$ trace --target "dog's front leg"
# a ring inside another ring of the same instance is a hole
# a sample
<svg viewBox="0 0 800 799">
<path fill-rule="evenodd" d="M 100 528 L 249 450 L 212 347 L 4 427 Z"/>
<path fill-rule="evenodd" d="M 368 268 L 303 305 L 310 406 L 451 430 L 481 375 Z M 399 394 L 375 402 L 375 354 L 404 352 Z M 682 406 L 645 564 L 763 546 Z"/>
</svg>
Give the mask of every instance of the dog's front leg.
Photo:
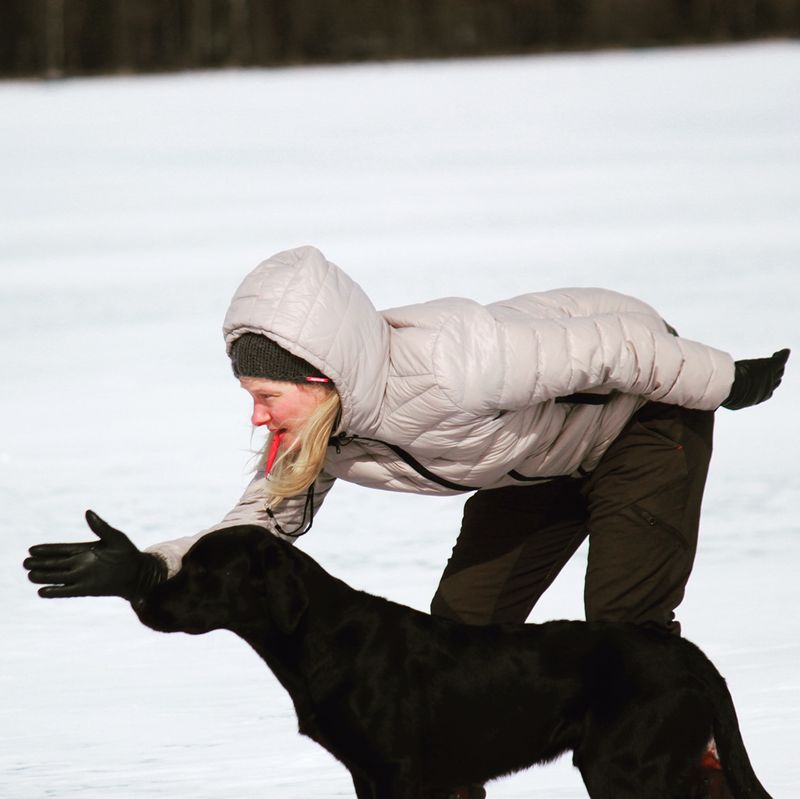
<svg viewBox="0 0 800 799">
<path fill-rule="evenodd" d="M 371 775 L 351 770 L 351 776 L 354 786 L 357 799 L 445 799 L 445 794 L 422 785 L 414 773 L 408 773 L 403 769 L 395 766 L 382 769 L 380 773 Z"/>
<path fill-rule="evenodd" d="M 400 778 L 387 781 L 380 781 L 375 783 L 372 795 L 373 799 L 442 799 L 442 794 L 429 787 L 423 785 L 415 779 L 406 779 Z"/>
<path fill-rule="evenodd" d="M 389 782 L 374 781 L 352 774 L 352 777 L 357 799 L 428 799 L 428 795 L 418 790 L 399 784 L 393 780 Z"/>
<path fill-rule="evenodd" d="M 372 781 L 352 772 L 351 775 L 354 786 L 357 799 L 375 799 L 376 795 L 373 789 L 373 785 Z"/>
</svg>

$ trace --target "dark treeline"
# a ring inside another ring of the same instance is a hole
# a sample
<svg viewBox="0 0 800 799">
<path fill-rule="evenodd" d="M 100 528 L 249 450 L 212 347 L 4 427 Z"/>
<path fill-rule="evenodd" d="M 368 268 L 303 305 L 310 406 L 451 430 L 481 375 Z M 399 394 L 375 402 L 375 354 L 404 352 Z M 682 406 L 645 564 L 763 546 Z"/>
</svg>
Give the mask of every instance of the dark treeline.
<svg viewBox="0 0 800 799">
<path fill-rule="evenodd" d="M 68 75 L 175 70 L 199 68 L 487 55 L 612 47 L 635 47 L 733 41 L 769 37 L 796 37 L 800 35 L 800 0 L 0 0 L 0 74 L 7 77 Z"/>
</svg>

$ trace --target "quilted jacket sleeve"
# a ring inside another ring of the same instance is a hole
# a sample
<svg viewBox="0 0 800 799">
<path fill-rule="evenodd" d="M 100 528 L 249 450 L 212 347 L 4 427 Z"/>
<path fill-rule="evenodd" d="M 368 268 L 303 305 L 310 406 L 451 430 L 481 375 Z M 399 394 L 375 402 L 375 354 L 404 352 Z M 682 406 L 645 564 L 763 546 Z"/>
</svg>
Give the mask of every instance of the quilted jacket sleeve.
<svg viewBox="0 0 800 799">
<path fill-rule="evenodd" d="M 671 334 L 666 323 L 646 304 L 613 292 L 586 289 L 554 293 L 552 308 L 547 303 L 551 294 L 536 295 L 539 318 L 534 318 L 523 297 L 500 306 L 475 306 L 452 317 L 440 332 L 434 359 L 438 382 L 460 408 L 480 413 L 517 409 L 579 392 L 607 393 L 615 391 L 691 408 L 713 410 L 727 397 L 733 380 L 733 358 L 725 352 Z"/>
<path fill-rule="evenodd" d="M 146 551 L 156 554 L 166 562 L 170 578 L 181 569 L 183 556 L 199 538 L 207 534 L 225 528 L 240 525 L 254 525 L 264 527 L 266 532 L 293 542 L 298 535 L 308 529 L 310 523 L 335 481 L 333 477 L 324 472 L 319 475 L 311 491 L 285 500 L 272 512 L 265 507 L 266 481 L 263 473 L 259 471 L 249 484 L 236 505 L 219 523 L 194 535 L 160 543 L 149 547 Z"/>
</svg>

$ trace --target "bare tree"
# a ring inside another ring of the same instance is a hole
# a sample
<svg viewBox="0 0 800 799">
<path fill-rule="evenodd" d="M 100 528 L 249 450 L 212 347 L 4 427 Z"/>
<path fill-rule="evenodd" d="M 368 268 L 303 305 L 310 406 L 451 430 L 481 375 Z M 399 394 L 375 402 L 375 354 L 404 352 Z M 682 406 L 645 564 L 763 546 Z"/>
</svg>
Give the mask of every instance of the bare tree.
<svg viewBox="0 0 800 799">
<path fill-rule="evenodd" d="M 209 65 L 214 51 L 211 0 L 194 0 L 189 5 L 189 58 L 192 65 L 202 67 Z"/>
<path fill-rule="evenodd" d="M 63 76 L 65 64 L 65 0 L 46 0 L 45 11 L 45 33 L 44 37 L 45 51 L 45 77 L 50 78 L 57 78 Z"/>
<path fill-rule="evenodd" d="M 252 51 L 250 33 L 250 5 L 249 0 L 229 0 L 230 38 L 230 45 L 229 56 L 231 64 L 246 65 L 252 63 Z"/>
</svg>

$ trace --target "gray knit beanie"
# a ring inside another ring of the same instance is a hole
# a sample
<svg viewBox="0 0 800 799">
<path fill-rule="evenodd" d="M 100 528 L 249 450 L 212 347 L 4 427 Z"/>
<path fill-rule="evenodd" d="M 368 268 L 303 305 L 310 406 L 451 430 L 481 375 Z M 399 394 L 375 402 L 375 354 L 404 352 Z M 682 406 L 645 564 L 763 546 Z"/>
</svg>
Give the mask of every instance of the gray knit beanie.
<svg viewBox="0 0 800 799">
<path fill-rule="evenodd" d="M 232 346 L 230 355 L 234 374 L 237 378 L 250 377 L 297 383 L 316 382 L 331 382 L 325 375 L 305 360 L 291 353 L 266 336 L 248 332 L 236 339 Z"/>
</svg>

